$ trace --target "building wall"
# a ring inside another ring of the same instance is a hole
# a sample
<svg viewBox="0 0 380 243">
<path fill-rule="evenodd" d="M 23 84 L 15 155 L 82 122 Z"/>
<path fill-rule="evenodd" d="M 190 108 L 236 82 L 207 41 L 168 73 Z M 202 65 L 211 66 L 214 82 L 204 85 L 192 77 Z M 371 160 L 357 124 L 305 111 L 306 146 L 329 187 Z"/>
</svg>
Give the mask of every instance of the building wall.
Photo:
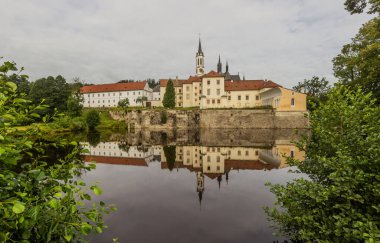
<svg viewBox="0 0 380 243">
<path fill-rule="evenodd" d="M 201 107 L 202 109 L 213 108 L 220 108 L 224 107 L 223 103 L 224 103 L 226 98 L 224 86 L 224 77 L 203 77 L 202 80 L 202 90 Z M 224 99 L 224 101 L 221 100 Z"/>
<path fill-rule="evenodd" d="M 226 92 L 227 96 L 225 108 L 246 108 L 258 106 L 261 106 L 261 98 L 259 90 L 246 90 L 242 91 L 228 91 Z"/>
<path fill-rule="evenodd" d="M 84 99 L 83 102 L 84 107 L 116 107 L 119 101 L 123 99 L 128 98 L 130 106 L 142 106 L 142 104 L 136 102 L 137 98 L 145 96 L 148 100 L 152 100 L 152 92 L 147 83 L 143 90 L 118 91 L 114 92 L 107 92 L 87 93 L 83 93 L 82 95 Z"/>
<path fill-rule="evenodd" d="M 263 105 L 270 105 L 278 111 L 307 111 L 306 100 L 306 95 L 298 92 L 280 87 L 278 88 L 274 88 L 270 90 L 264 91 L 266 92 L 261 92 L 262 102 Z M 291 101 L 293 100 L 294 102 Z"/>
</svg>

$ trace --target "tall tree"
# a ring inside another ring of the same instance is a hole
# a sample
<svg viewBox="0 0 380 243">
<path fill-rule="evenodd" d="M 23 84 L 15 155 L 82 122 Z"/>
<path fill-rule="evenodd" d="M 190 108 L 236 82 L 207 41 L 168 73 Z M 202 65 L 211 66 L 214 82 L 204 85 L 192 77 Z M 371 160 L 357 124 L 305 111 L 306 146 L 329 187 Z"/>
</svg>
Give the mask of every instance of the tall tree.
<svg viewBox="0 0 380 243">
<path fill-rule="evenodd" d="M 72 117 L 76 117 L 81 115 L 83 107 L 83 103 L 84 99 L 80 92 L 80 88 L 84 86 L 83 82 L 81 82 L 79 78 L 74 78 L 73 83 L 69 83 L 69 85 L 71 93 L 67 101 L 67 113 Z"/>
<path fill-rule="evenodd" d="M 344 4 L 347 11 L 348 11 L 352 14 L 363 13 L 363 12 L 368 5 L 369 5 L 369 9 L 368 9 L 367 13 L 371 14 L 376 13 L 380 13 L 380 0 L 346 0 Z"/>
<path fill-rule="evenodd" d="M 55 78 L 51 76 L 44 78 L 39 79 L 32 83 L 31 88 L 29 95 L 29 99 L 35 104 L 38 104 L 44 100 L 44 104 L 48 105 L 49 107 L 46 112 L 52 114 L 55 108 L 59 111 L 65 111 L 67 108 L 67 102 L 70 95 L 71 94 L 69 85 L 67 84 L 65 79 L 60 75 Z"/>
<path fill-rule="evenodd" d="M 293 89 L 299 92 L 307 94 L 307 106 L 309 110 L 313 109 L 314 105 L 319 106 L 320 102 L 323 102 L 326 98 L 327 92 L 328 92 L 330 88 L 329 83 L 324 77 L 320 79 L 320 78 L 315 76 L 310 79 L 306 79 L 302 82 L 299 82 L 297 85 L 293 87 Z"/>
<path fill-rule="evenodd" d="M 380 17 L 376 17 L 363 25 L 356 37 L 352 39 L 352 43 L 345 45 L 339 55 L 333 59 L 334 71 L 335 76 L 351 87 L 355 88 L 361 86 L 366 94 L 367 93 L 372 92 L 380 104 Z"/>
<path fill-rule="evenodd" d="M 147 82 L 149 86 L 149 87 L 153 89 L 153 88 L 159 83 L 155 81 L 155 79 L 148 78 L 147 81 Z"/>
<path fill-rule="evenodd" d="M 163 102 L 163 106 L 167 108 L 174 108 L 175 106 L 175 92 L 173 83 L 171 79 L 169 79 L 167 84 L 166 91 L 164 95 Z"/>
</svg>

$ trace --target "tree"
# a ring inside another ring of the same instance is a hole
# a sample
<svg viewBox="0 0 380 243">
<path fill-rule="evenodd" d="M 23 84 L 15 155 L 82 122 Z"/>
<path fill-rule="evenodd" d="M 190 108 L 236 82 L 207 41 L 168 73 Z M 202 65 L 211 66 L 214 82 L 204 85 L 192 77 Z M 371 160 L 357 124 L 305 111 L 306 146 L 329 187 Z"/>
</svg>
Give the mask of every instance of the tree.
<svg viewBox="0 0 380 243">
<path fill-rule="evenodd" d="M 87 113 L 86 120 L 88 126 L 90 130 L 94 130 L 96 126 L 98 126 L 100 123 L 100 116 L 98 111 L 93 109 Z"/>
<path fill-rule="evenodd" d="M 163 106 L 167 108 L 174 108 L 175 106 L 175 92 L 173 83 L 171 79 L 169 79 L 167 84 L 166 91 L 164 95 L 163 102 Z"/>
<path fill-rule="evenodd" d="M 35 104 L 40 104 L 44 99 L 44 103 L 50 107 L 41 115 L 48 114 L 53 114 L 55 108 L 56 109 L 61 112 L 68 110 L 67 109 L 67 102 L 71 94 L 69 85 L 68 85 L 63 77 L 59 75 L 55 78 L 51 76 L 44 78 L 39 79 L 32 83 L 30 92 L 28 98 Z"/>
<path fill-rule="evenodd" d="M 328 92 L 330 88 L 329 83 L 325 78 L 320 78 L 315 76 L 308 80 L 306 78 L 303 82 L 299 82 L 297 85 L 292 88 L 298 92 L 299 92 L 307 94 L 307 104 L 308 110 L 312 110 L 314 106 L 318 106 L 320 102 L 323 102 L 326 98 L 327 92 Z"/>
<path fill-rule="evenodd" d="M 277 204 L 285 210 L 279 210 L 275 208 L 266 208 L 267 213 L 280 227 L 280 232 L 289 236 L 293 240 L 299 240 L 309 242 L 380 242 L 380 146 L 380 108 L 376 103 L 371 94 L 364 94 L 360 89 L 356 91 L 349 89 L 343 85 L 338 85 L 328 94 L 327 101 L 311 113 L 311 136 L 298 144 L 299 149 L 305 149 L 306 155 L 305 161 L 298 161 L 288 157 L 289 166 L 298 166 L 296 172 L 305 173 L 308 177 L 294 180 L 284 185 L 271 185 L 271 190 L 277 197 Z"/>
<path fill-rule="evenodd" d="M 143 104 L 144 103 L 142 102 L 147 101 L 147 97 L 145 96 L 141 96 L 143 97 L 139 97 L 136 99 L 136 103 L 141 103 L 142 106 Z"/>
<path fill-rule="evenodd" d="M 172 171 L 174 167 L 176 159 L 176 146 L 164 146 L 163 148 L 165 157 L 166 159 L 169 170 Z"/>
<path fill-rule="evenodd" d="M 155 79 L 149 78 L 147 80 L 148 86 L 149 84 L 149 87 L 153 89 L 154 87 L 158 85 L 158 82 L 155 81 Z"/>
<path fill-rule="evenodd" d="M 355 38 L 352 39 L 352 43 L 343 46 L 341 53 L 333 59 L 333 68 L 335 76 L 351 87 L 354 88 L 361 86 L 364 92 L 367 93 L 372 92 L 380 105 L 380 28 L 380 17 L 377 17 L 364 24 Z"/>
<path fill-rule="evenodd" d="M 378 0 L 346 0 L 344 4 L 347 11 L 348 11 L 352 14 L 362 13 L 367 6 L 370 5 L 370 7 L 367 13 L 371 14 L 376 13 L 380 13 L 380 1 Z"/>
<path fill-rule="evenodd" d="M 24 119 L 39 116 L 37 112 L 46 108 L 42 105 L 34 106 L 17 92 L 17 85 L 9 80 L 10 73 L 18 71 L 15 63 L 6 62 L 0 66 L 0 201 L 0 242 L 72 242 L 83 241 L 85 235 L 102 231 L 105 226 L 103 220 L 103 214 L 109 212 L 110 208 L 103 203 L 95 203 L 91 206 L 85 204 L 86 200 L 91 200 L 88 190 L 92 190 L 94 194 L 99 195 L 102 191 L 96 184 L 85 187 L 85 183 L 79 179 L 84 171 L 91 170 L 96 166 L 83 163 L 81 153 L 86 152 L 75 142 L 62 139 L 48 140 L 38 127 L 30 126 L 21 131 L 15 127 L 19 124 L 19 119 Z M 46 116 L 41 120 L 46 121 Z"/>
<path fill-rule="evenodd" d="M 28 76 L 26 75 L 21 75 L 13 74 L 9 76 L 8 81 L 15 83 L 17 86 L 17 93 L 22 94 L 28 95 L 30 91 L 30 87 L 31 85 L 29 81 L 28 80 Z"/>
<path fill-rule="evenodd" d="M 126 98 L 124 99 L 123 99 L 118 102 L 118 106 L 123 108 L 127 108 L 129 105 L 129 100 L 130 99 Z"/>
</svg>

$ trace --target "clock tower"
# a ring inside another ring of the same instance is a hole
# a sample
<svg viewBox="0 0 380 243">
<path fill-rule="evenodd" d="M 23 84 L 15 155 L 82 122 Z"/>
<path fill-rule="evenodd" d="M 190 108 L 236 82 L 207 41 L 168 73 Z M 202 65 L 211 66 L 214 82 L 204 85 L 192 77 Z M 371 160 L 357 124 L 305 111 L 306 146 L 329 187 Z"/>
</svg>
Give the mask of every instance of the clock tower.
<svg viewBox="0 0 380 243">
<path fill-rule="evenodd" d="M 204 73 L 204 56 L 201 45 L 201 41 L 199 37 L 199 41 L 198 52 L 196 54 L 196 74 L 198 77 L 203 75 Z"/>
</svg>

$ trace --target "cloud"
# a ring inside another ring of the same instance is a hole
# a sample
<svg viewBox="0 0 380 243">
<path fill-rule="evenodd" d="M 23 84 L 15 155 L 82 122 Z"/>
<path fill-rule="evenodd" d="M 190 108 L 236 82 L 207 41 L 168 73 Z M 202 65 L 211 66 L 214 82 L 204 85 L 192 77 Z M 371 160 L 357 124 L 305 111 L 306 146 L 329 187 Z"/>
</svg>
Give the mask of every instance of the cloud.
<svg viewBox="0 0 380 243">
<path fill-rule="evenodd" d="M 203 49 L 206 57 L 206 70 L 215 69 L 219 53 L 224 61 L 228 60 L 231 72 L 239 72 L 249 79 L 267 78 L 288 87 L 314 75 L 324 76 L 333 81 L 331 58 L 339 53 L 343 44 L 348 43 L 358 30 L 370 17 L 366 15 L 350 15 L 344 9 L 343 0 L 334 1 L 328 0 L 198 0 L 181 1 L 169 0 L 141 0 L 137 1 L 115 0 L 106 1 L 94 0 L 38 0 L 3 0 L 5 8 L 0 8 L 0 20 L 2 27 L 0 34 L 0 55 L 25 67 L 32 80 L 50 75 L 62 75 L 69 80 L 75 77 L 94 83 L 110 83 L 125 79 L 165 78 L 178 76 L 184 78 L 195 73 L 195 56 L 198 34 L 201 33 Z"/>
</svg>

